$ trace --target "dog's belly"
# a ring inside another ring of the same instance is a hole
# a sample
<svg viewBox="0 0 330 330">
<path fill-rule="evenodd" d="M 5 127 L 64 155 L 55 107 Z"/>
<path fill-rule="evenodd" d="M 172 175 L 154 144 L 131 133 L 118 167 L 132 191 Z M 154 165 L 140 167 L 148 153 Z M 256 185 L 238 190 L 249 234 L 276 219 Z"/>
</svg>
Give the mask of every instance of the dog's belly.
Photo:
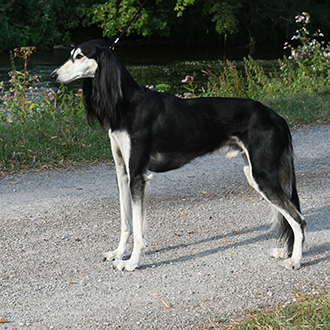
<svg viewBox="0 0 330 330">
<path fill-rule="evenodd" d="M 179 168 L 188 163 L 199 155 L 189 155 L 185 154 L 184 156 L 183 154 L 176 152 L 172 152 L 174 153 L 155 153 L 151 155 L 149 164 L 148 169 L 153 172 L 164 172 L 172 170 Z"/>
</svg>

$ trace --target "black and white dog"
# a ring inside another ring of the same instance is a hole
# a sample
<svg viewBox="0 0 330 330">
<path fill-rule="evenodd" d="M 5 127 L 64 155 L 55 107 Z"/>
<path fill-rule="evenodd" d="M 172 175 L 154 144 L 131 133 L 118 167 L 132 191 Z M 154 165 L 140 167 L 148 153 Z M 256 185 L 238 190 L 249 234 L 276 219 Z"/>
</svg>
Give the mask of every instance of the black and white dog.
<svg viewBox="0 0 330 330">
<path fill-rule="evenodd" d="M 276 258 L 287 258 L 282 265 L 288 269 L 298 269 L 301 265 L 305 223 L 300 211 L 299 199 L 296 188 L 291 134 L 285 120 L 267 107 L 253 100 L 233 98 L 205 98 L 181 99 L 173 95 L 152 91 L 137 84 L 120 60 L 102 40 L 92 40 L 81 44 L 74 48 L 68 60 L 50 75 L 53 80 L 62 83 L 68 83 L 77 79 L 83 79 L 83 95 L 88 123 L 93 126 L 96 120 L 102 127 L 109 128 L 112 152 L 116 167 L 120 198 L 121 218 L 121 235 L 118 249 L 104 254 L 105 259 L 113 260 L 116 269 L 132 271 L 140 264 L 143 252 L 147 245 L 146 198 L 151 176 L 146 172 L 163 172 L 179 168 L 197 157 L 222 149 L 226 152 L 227 157 L 232 158 L 242 153 L 244 161 L 244 172 L 250 185 L 271 204 L 274 221 L 280 230 L 280 235 L 284 242 L 284 248 L 272 250 L 271 255 Z M 127 260 L 122 259 L 128 252 L 128 240 L 133 230 L 134 245 L 131 257 Z"/>
</svg>

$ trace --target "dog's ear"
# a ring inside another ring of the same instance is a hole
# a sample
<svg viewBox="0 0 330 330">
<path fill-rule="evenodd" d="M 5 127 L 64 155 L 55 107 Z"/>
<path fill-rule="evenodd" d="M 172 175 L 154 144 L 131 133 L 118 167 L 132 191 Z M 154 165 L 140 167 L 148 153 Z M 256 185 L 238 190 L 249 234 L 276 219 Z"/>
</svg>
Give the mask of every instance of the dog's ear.
<svg viewBox="0 0 330 330">
<path fill-rule="evenodd" d="M 93 123 L 96 118 L 99 122 L 101 127 L 108 126 L 113 127 L 117 125 L 121 117 L 120 111 L 117 111 L 118 105 L 121 101 L 123 97 L 121 75 L 121 66 L 116 56 L 107 48 L 102 48 L 97 51 L 95 58 L 98 65 L 94 78 L 85 82 L 86 89 L 90 88 L 92 89 L 89 93 L 90 98 L 88 99 L 87 93 L 84 101 L 86 107 L 88 123 L 93 126 Z"/>
</svg>

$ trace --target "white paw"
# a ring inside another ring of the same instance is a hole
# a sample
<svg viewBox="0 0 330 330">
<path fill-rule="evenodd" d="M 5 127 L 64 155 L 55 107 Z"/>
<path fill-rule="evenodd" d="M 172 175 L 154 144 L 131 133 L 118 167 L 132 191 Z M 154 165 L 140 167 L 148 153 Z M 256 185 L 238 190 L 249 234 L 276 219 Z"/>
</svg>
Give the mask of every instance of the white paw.
<svg viewBox="0 0 330 330">
<path fill-rule="evenodd" d="M 113 263 L 114 267 L 121 271 L 125 270 L 128 271 L 134 271 L 138 266 L 138 264 L 134 262 L 130 261 L 132 260 L 130 259 L 126 261 L 124 260 L 114 260 Z"/>
<path fill-rule="evenodd" d="M 270 255 L 271 257 L 279 259 L 285 259 L 287 256 L 286 250 L 282 248 L 283 249 L 277 248 L 275 248 L 271 250 Z"/>
<path fill-rule="evenodd" d="M 298 262 L 295 260 L 291 258 L 287 259 L 282 262 L 282 266 L 283 266 L 289 270 L 296 270 L 300 268 L 300 262 Z"/>
<path fill-rule="evenodd" d="M 103 261 L 109 260 L 110 261 L 117 259 L 122 260 L 125 255 L 127 253 L 120 250 L 121 249 L 117 249 L 113 251 L 107 251 L 109 252 L 102 253 L 103 259 L 104 257 Z"/>
</svg>

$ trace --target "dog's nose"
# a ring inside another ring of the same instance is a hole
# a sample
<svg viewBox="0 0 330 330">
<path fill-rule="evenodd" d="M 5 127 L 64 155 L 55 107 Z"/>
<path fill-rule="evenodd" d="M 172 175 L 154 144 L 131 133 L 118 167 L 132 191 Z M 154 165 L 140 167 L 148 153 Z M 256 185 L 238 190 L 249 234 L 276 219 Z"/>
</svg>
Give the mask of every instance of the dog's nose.
<svg viewBox="0 0 330 330">
<path fill-rule="evenodd" d="M 50 76 L 52 80 L 56 81 L 56 80 L 58 76 L 57 72 L 56 71 L 56 70 L 52 72 Z"/>
</svg>

